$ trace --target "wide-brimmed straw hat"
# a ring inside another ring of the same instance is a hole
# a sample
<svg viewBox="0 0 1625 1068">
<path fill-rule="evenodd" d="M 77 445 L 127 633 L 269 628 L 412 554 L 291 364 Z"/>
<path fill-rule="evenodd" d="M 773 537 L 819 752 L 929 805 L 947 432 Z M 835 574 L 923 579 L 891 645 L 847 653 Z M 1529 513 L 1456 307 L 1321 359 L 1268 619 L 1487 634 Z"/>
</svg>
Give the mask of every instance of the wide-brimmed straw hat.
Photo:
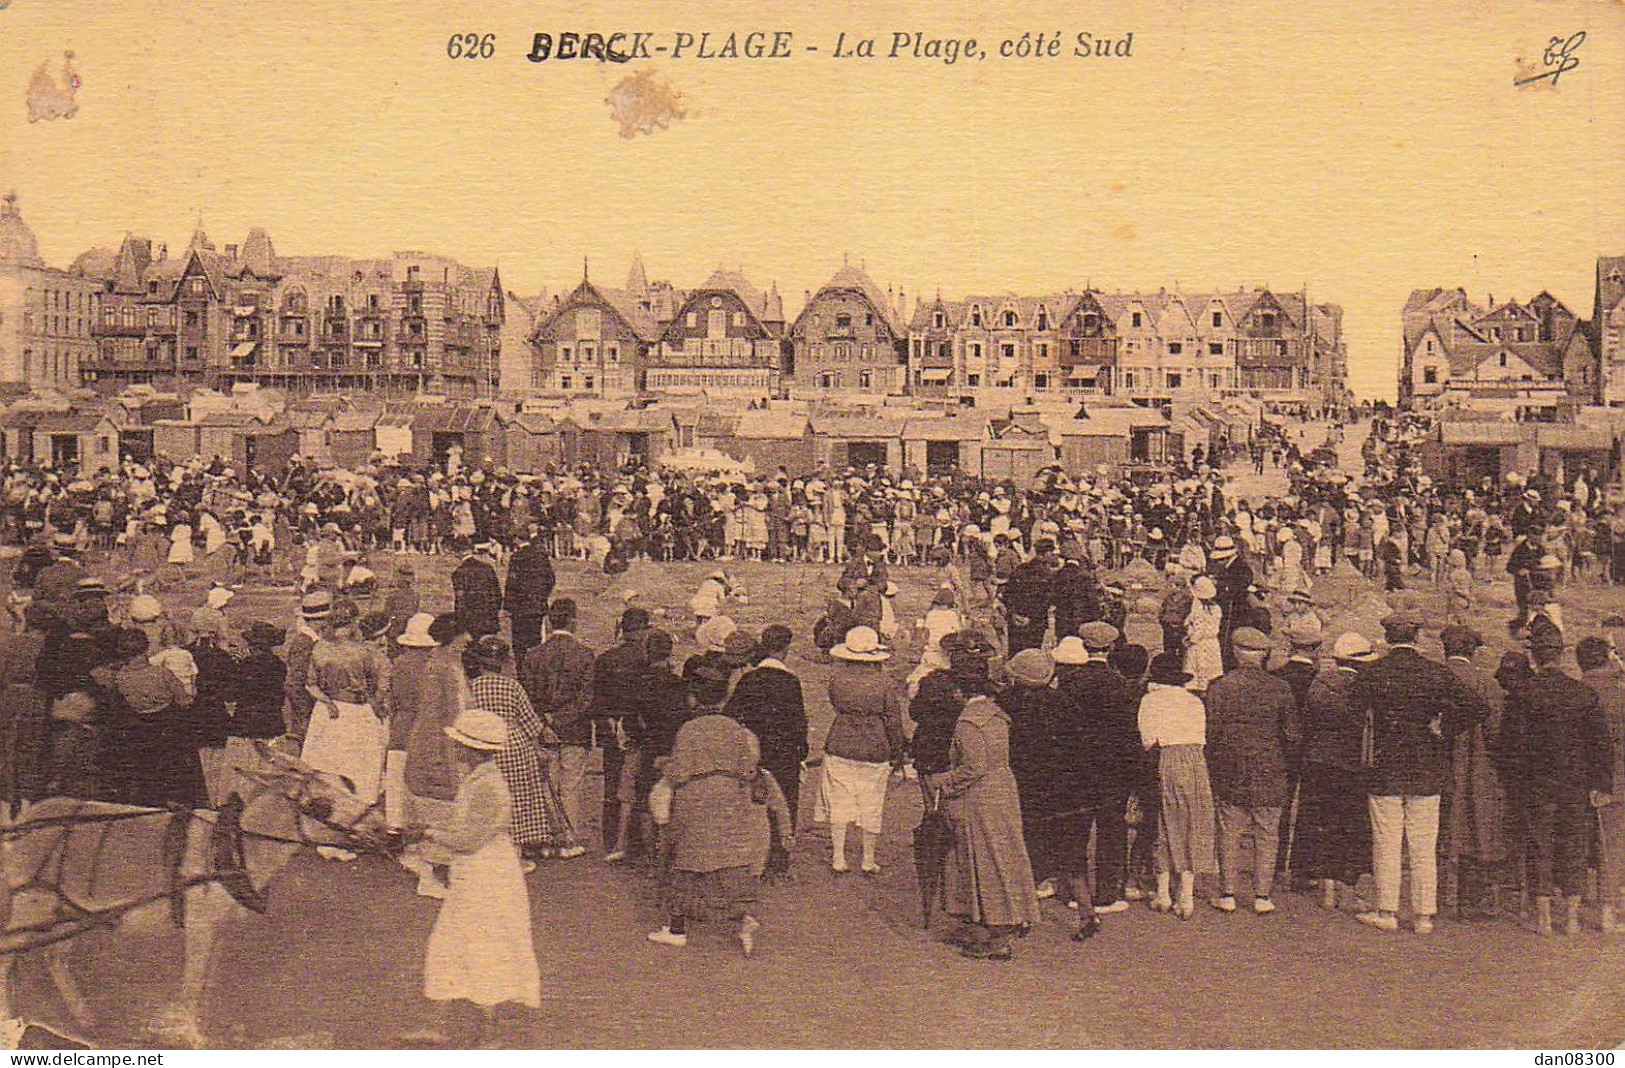
<svg viewBox="0 0 1625 1068">
<path fill-rule="evenodd" d="M 1333 644 L 1332 653 L 1335 659 L 1361 662 L 1375 659 L 1376 654 L 1370 641 L 1358 632 L 1346 632 L 1338 636 Z"/>
<path fill-rule="evenodd" d="M 135 623 L 150 623 L 162 618 L 164 611 L 162 604 L 154 596 L 141 594 L 133 598 L 128 607 L 128 614 L 131 621 Z"/>
<path fill-rule="evenodd" d="M 307 595 L 302 599 L 300 611 L 302 618 L 309 620 L 326 618 L 331 614 L 333 606 L 333 598 L 330 592 L 318 591 Z"/>
<path fill-rule="evenodd" d="M 409 618 L 403 633 L 395 639 L 400 646 L 415 648 L 430 648 L 439 646 L 439 642 L 430 636 L 429 629 L 435 618 L 431 613 L 417 613 Z"/>
<path fill-rule="evenodd" d="M 727 640 L 738 628 L 734 621 L 726 616 L 716 616 L 708 619 L 696 629 L 695 639 L 705 652 L 725 652 Z"/>
<path fill-rule="evenodd" d="M 844 641 L 832 649 L 830 655 L 837 659 L 858 662 L 879 662 L 889 659 L 891 654 L 881 641 L 876 629 L 866 626 L 857 626 L 848 631 Z"/>
<path fill-rule="evenodd" d="M 1088 652 L 1081 637 L 1074 635 L 1069 635 L 1062 638 L 1055 646 L 1052 654 L 1054 661 L 1057 665 L 1075 666 L 1088 662 Z"/>
<path fill-rule="evenodd" d="M 442 730 L 446 736 L 468 748 L 484 751 L 495 751 L 501 749 L 506 742 L 507 728 L 505 721 L 495 712 L 480 708 L 468 708 L 458 714 L 454 722 Z"/>
</svg>

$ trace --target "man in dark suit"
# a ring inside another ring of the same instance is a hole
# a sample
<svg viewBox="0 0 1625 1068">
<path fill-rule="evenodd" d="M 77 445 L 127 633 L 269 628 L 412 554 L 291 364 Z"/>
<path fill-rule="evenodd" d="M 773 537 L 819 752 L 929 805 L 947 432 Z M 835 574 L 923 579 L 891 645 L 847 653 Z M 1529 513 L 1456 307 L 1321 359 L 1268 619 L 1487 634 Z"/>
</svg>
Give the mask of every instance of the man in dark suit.
<svg viewBox="0 0 1625 1068">
<path fill-rule="evenodd" d="M 549 639 L 530 650 L 520 664 L 519 678 L 538 714 L 557 736 L 558 743 L 547 748 L 551 773 L 558 790 L 565 815 L 578 841 L 584 837 L 582 794 L 588 755 L 592 739 L 594 656 L 592 649 L 573 634 L 578 609 L 572 598 L 560 598 L 548 607 Z M 560 852 L 562 857 L 584 854 L 584 847 L 576 846 Z"/>
<path fill-rule="evenodd" d="M 1488 673 L 1474 662 L 1474 655 L 1484 644 L 1482 637 L 1471 628 L 1452 623 L 1440 635 L 1447 666 L 1474 700 L 1471 720 L 1462 723 L 1450 741 L 1452 782 L 1442 806 L 1441 827 L 1446 857 L 1453 861 L 1457 876 L 1457 915 L 1464 921 L 1495 918 L 1492 890 L 1492 872 L 1507 858 L 1503 832 L 1504 795 L 1492 747 L 1500 732 L 1502 692 Z"/>
<path fill-rule="evenodd" d="M 1416 645 L 1424 620 L 1418 610 L 1402 606 L 1382 621 L 1389 652 L 1357 674 L 1351 696 L 1353 704 L 1371 717 L 1372 739 L 1367 789 L 1373 834 L 1373 869 L 1378 900 L 1376 910 L 1359 914 L 1359 921 L 1385 931 L 1397 931 L 1402 852 L 1408 846 L 1412 867 L 1410 890 L 1417 934 L 1431 934 L 1437 909 L 1437 845 L 1441 796 L 1450 780 L 1449 737 L 1473 718 L 1475 702 L 1447 666 L 1422 656 Z"/>
<path fill-rule="evenodd" d="M 526 652 L 541 642 L 541 626 L 555 582 L 554 570 L 548 557 L 534 538 L 532 529 L 523 536 L 522 542 L 510 557 L 506 584 L 503 594 L 503 607 L 509 615 L 515 663 L 522 663 Z"/>
<path fill-rule="evenodd" d="M 642 732 L 627 726 L 639 717 L 641 689 L 650 664 L 646 642 L 651 634 L 649 613 L 643 608 L 628 608 L 623 612 L 617 630 L 619 643 L 599 656 L 593 671 L 592 743 L 603 751 L 603 843 L 606 861 L 615 862 L 628 856 L 634 843 L 618 840 L 620 836 L 610 830 L 618 824 L 624 798 L 635 790 L 636 750 L 628 743 Z"/>
<path fill-rule="evenodd" d="M 481 637 L 498 633 L 500 626 L 499 614 L 502 606 L 502 588 L 491 554 L 493 546 L 482 542 L 473 548 L 451 575 L 454 598 L 454 610 L 463 622 L 465 630 L 476 640 Z"/>
<path fill-rule="evenodd" d="M 1555 627 L 1532 632 L 1529 644 L 1535 670 L 1508 691 L 1500 744 L 1510 771 L 1518 780 L 1527 848 L 1534 869 L 1537 932 L 1552 934 L 1551 898 L 1557 892 L 1566 898 L 1565 934 L 1578 934 L 1580 897 L 1586 880 L 1587 857 L 1594 820 L 1591 810 L 1612 803 L 1615 745 L 1601 697 L 1594 689 L 1562 672 L 1563 636 Z"/>
<path fill-rule="evenodd" d="M 1073 555 L 1068 556 L 1055 575 L 1053 581 L 1054 622 L 1057 640 L 1078 634 L 1081 624 L 1102 618 L 1101 587 L 1092 570 L 1082 564 L 1081 550 L 1075 550 Z"/>
<path fill-rule="evenodd" d="M 1083 624 L 1079 633 L 1089 660 L 1064 674 L 1058 688 L 1078 719 L 1083 751 L 1086 755 L 1083 800 L 1089 814 L 1082 831 L 1087 836 L 1092 826 L 1096 839 L 1094 876 L 1091 881 L 1096 913 L 1104 915 L 1126 910 L 1127 804 L 1142 756 L 1137 719 L 1137 703 L 1132 699 L 1128 682 L 1108 662 L 1109 653 L 1119 639 L 1118 629 L 1100 619 Z"/>
<path fill-rule="evenodd" d="M 742 675 L 722 710 L 756 735 L 760 746 L 760 765 L 778 781 L 790 812 L 792 831 L 799 819 L 799 792 L 802 764 L 808 753 L 808 723 L 801 683 L 785 664 L 793 636 L 788 627 L 776 624 L 765 628 L 756 648 L 760 657 L 755 667 Z M 789 873 L 790 853 L 775 830 L 766 871 L 773 876 Z"/>
<path fill-rule="evenodd" d="M 1263 665 L 1271 647 L 1270 638 L 1254 628 L 1241 626 L 1233 634 L 1237 665 L 1210 684 L 1204 696 L 1207 708 L 1206 755 L 1218 818 L 1221 885 L 1215 907 L 1224 912 L 1235 912 L 1242 838 L 1252 837 L 1254 912 L 1262 915 L 1275 911 L 1272 890 L 1282 811 L 1287 801 L 1286 751 L 1297 742 L 1298 712 L 1290 685 L 1265 671 Z"/>
<path fill-rule="evenodd" d="M 1249 590 L 1254 581 L 1252 569 L 1242 557 L 1234 539 L 1226 534 L 1217 538 L 1208 554 L 1209 573 L 1217 588 L 1216 600 L 1221 610 L 1220 643 L 1223 667 L 1228 670 L 1235 666 L 1231 642 L 1232 633 L 1239 627 L 1248 602 Z"/>
<path fill-rule="evenodd" d="M 1280 828 L 1281 849 L 1277 861 L 1276 874 L 1279 878 L 1291 870 L 1293 853 L 1296 847 L 1295 824 L 1301 772 L 1300 746 L 1303 735 L 1302 724 L 1309 690 L 1319 673 L 1317 654 L 1324 638 L 1322 625 L 1316 615 L 1301 615 L 1293 619 L 1286 632 L 1290 648 L 1288 660 L 1270 673 L 1287 683 L 1292 690 L 1298 715 L 1298 727 L 1293 733 L 1298 742 L 1284 749 L 1288 778 L 1286 800 Z"/>
<path fill-rule="evenodd" d="M 1009 657 L 1029 648 L 1041 648 L 1049 625 L 1050 610 L 1054 600 L 1055 576 L 1060 567 L 1054 540 L 1040 539 L 1036 544 L 1034 558 L 1017 566 L 1003 587 L 1002 596 L 1008 615 L 1007 632 Z"/>
</svg>

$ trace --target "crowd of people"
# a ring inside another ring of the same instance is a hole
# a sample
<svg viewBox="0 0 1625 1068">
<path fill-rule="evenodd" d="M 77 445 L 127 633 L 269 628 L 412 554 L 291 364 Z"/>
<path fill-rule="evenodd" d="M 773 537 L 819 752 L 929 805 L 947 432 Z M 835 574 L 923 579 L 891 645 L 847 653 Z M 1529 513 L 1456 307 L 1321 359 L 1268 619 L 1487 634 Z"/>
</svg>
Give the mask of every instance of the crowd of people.
<svg viewBox="0 0 1625 1068">
<path fill-rule="evenodd" d="M 210 806 L 249 789 L 262 744 L 283 745 L 385 813 L 409 842 L 399 859 L 421 894 L 446 900 L 428 950 L 424 990 L 433 999 L 537 1004 L 542 971 L 530 941 L 524 871 L 597 851 L 604 864 L 645 863 L 667 919 L 648 940 L 685 946 L 692 923 L 723 917 L 746 955 L 755 951 L 763 886 L 790 873 L 803 806 L 830 831 L 829 871 L 878 876 L 888 792 L 904 781 L 949 829 L 939 899 L 965 956 L 1004 960 L 1052 896 L 1077 911 L 1072 937 L 1086 940 L 1134 901 L 1188 921 L 1203 879 L 1215 910 L 1272 914 L 1280 889 L 1304 889 L 1377 930 L 1398 931 L 1407 867 L 1410 927 L 1426 935 L 1447 901 L 1464 921 L 1503 917 L 1497 890 L 1522 890 L 1536 931 L 1576 933 L 1592 869 L 1602 931 L 1625 930 L 1625 673 L 1604 633 L 1571 636 L 1561 599 L 1573 584 L 1625 581 L 1625 505 L 1598 473 L 1445 486 L 1422 475 L 1410 424 L 1378 419 L 1356 475 L 1273 427 L 1253 455 L 1290 471 L 1287 492 L 1251 500 L 1201 455 L 1140 481 L 1046 471 L 1027 484 L 858 469 L 749 479 L 642 470 L 534 475 L 491 469 L 416 470 L 383 460 L 353 473 L 297 462 L 280 478 L 213 463 L 125 464 L 115 476 L 77 480 L 14 465 L 4 472 L 5 535 L 20 548 L 9 605 L 18 625 L 0 646 L 6 802 L 65 796 L 149 806 Z M 635 561 L 715 560 L 678 622 L 629 601 L 603 650 L 581 638 L 578 600 L 556 590 L 555 561 L 578 556 L 613 574 Z M 752 634 L 736 624 L 741 560 L 830 562 L 841 570 L 821 619 L 800 635 L 783 619 Z M 1356 628 L 1331 629 L 1318 589 L 1333 572 L 1364 575 L 1389 597 L 1381 649 Z M 1499 664 L 1483 663 L 1482 594 L 1498 568 L 1512 575 L 1516 606 Z M 414 560 L 458 551 L 449 612 L 427 613 Z M 297 618 L 255 618 L 233 607 L 238 586 L 295 589 Z M 797 659 L 827 661 L 828 731 L 815 738 Z M 913 620 L 895 606 L 902 579 L 929 584 L 932 605 Z M 319 851 L 337 863 L 356 856 L 338 839 Z"/>
</svg>

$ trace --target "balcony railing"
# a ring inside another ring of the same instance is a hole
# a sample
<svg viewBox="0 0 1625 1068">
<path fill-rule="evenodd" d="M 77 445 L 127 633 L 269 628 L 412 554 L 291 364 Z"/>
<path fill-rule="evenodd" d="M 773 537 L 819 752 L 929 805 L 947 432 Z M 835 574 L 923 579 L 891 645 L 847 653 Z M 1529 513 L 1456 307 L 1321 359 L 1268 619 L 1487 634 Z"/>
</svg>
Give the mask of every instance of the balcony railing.
<svg viewBox="0 0 1625 1068">
<path fill-rule="evenodd" d="M 1059 364 L 1063 368 L 1088 364 L 1093 365 L 1114 363 L 1118 353 L 1118 339 L 1106 337 L 1084 337 L 1067 339 L 1060 342 L 1058 350 Z"/>
</svg>

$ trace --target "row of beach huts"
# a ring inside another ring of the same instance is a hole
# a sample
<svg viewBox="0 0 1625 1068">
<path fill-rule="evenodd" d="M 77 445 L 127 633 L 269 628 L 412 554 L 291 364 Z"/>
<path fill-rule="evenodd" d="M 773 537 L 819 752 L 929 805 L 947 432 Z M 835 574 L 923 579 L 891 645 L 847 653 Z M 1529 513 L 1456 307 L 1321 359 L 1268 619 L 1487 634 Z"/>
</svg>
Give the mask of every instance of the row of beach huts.
<svg viewBox="0 0 1625 1068">
<path fill-rule="evenodd" d="M 125 458 L 184 460 L 196 456 L 275 473 L 297 455 L 334 467 L 356 468 L 383 457 L 404 457 L 417 466 L 456 464 L 538 473 L 583 465 L 615 469 L 631 463 L 802 475 L 821 469 L 877 467 L 892 471 L 1022 480 L 1055 463 L 1074 474 L 1164 469 L 1200 448 L 1249 441 L 1264 415 L 1257 403 L 1242 399 L 1171 409 L 1147 408 L 1110 400 L 1000 411 L 878 403 L 837 405 L 777 402 L 758 407 L 706 400 L 660 398 L 629 407 L 625 402 L 454 401 L 433 397 L 383 402 L 351 397 L 284 398 L 275 390 L 244 388 L 228 395 L 202 391 L 183 398 L 137 387 L 116 396 L 50 395 L 16 399 L 0 416 L 0 448 L 6 459 L 88 476 Z"/>
</svg>

